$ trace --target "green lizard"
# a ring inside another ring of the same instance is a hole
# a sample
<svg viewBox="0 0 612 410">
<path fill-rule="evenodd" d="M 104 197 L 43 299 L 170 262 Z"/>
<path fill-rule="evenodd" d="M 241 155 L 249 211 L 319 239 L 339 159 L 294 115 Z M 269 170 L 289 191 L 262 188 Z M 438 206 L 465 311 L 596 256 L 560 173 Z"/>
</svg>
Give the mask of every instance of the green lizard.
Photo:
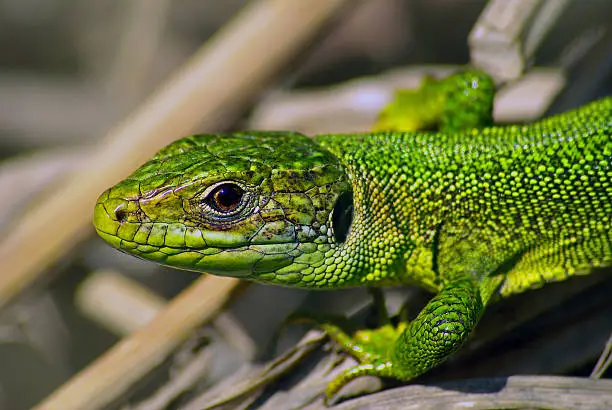
<svg viewBox="0 0 612 410">
<path fill-rule="evenodd" d="M 437 82 L 431 80 L 420 91 L 400 93 L 397 102 L 384 111 L 377 128 L 405 130 L 346 135 L 321 135 L 309 138 L 294 132 L 242 132 L 187 137 L 170 144 L 128 178 L 101 194 L 95 207 L 94 221 L 97 232 L 111 245 L 130 254 L 170 266 L 286 286 L 320 289 L 417 284 L 436 294 L 414 320 L 348 335 L 331 323 L 321 324 L 342 347 L 360 362 L 330 383 L 325 394 L 332 397 L 346 382 L 363 375 L 385 376 L 407 381 L 438 365 L 466 340 L 490 301 L 612 264 L 612 97 L 605 98 L 575 110 L 527 125 L 490 126 L 494 85 L 489 77 L 479 72 L 465 72 Z M 437 123 L 438 131 L 404 131 L 430 128 Z M 414 107 L 398 117 L 397 108 Z"/>
</svg>

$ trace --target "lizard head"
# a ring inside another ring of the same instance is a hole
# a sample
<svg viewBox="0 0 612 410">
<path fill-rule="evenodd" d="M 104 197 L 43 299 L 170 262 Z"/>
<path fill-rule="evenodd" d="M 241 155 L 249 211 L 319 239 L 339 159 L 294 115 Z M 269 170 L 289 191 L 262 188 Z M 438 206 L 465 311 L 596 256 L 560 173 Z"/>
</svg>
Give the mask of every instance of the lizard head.
<svg viewBox="0 0 612 410">
<path fill-rule="evenodd" d="M 144 259 L 179 268 L 287 285 L 315 287 L 330 284 L 326 272 L 330 255 L 342 259 L 339 249 L 347 236 L 352 216 L 351 188 L 345 170 L 336 157 L 305 136 L 294 132 L 245 132 L 222 135 L 196 135 L 179 140 L 164 148 L 129 177 L 103 193 L 97 200 L 94 215 L 94 225 L 99 235 L 115 248 Z M 340 287 L 344 279 L 339 276 L 331 279 Z"/>
</svg>

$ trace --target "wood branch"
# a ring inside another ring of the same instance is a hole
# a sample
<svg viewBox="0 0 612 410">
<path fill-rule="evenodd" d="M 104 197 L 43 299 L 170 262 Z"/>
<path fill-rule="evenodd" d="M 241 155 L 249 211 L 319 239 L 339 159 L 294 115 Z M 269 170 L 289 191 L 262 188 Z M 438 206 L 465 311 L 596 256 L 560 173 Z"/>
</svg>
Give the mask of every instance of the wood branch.
<svg viewBox="0 0 612 410">
<path fill-rule="evenodd" d="M 513 376 L 508 378 L 476 379 L 441 384 L 436 386 L 422 386 L 416 385 L 397 388 L 348 401 L 333 408 L 339 410 L 345 410 L 359 408 L 366 408 L 371 410 L 405 408 L 408 402 L 413 409 L 474 409 L 527 408 L 568 409 L 603 409 L 612 407 L 612 380 L 594 380 L 583 378 L 547 376 Z"/>
</svg>

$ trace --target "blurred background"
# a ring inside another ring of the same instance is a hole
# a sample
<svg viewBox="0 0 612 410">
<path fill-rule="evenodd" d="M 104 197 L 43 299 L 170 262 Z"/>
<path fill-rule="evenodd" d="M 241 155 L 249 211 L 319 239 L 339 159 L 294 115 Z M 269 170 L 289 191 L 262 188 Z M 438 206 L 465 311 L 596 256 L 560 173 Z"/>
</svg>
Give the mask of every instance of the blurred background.
<svg viewBox="0 0 612 410">
<path fill-rule="evenodd" d="M 612 94 L 612 2 L 608 0 L 535 0 L 519 2 L 524 15 L 498 9 L 505 3 L 480 0 L 373 0 L 348 2 L 246 104 L 218 115 L 214 131 L 250 128 L 291 129 L 307 133 L 367 130 L 395 87 L 417 87 L 424 74 L 445 75 L 470 62 L 490 71 L 502 88 L 495 115 L 499 122 L 527 121 Z M 0 238 L 8 237 L 31 207 L 44 205 L 45 197 L 71 173 L 87 167 L 89 155 L 109 130 L 141 104 L 145 98 L 250 1 L 244 0 L 0 0 Z M 113 302 L 113 288 L 83 288 L 85 278 L 126 276 L 159 297 L 153 305 L 160 307 L 199 275 L 160 267 L 122 254 L 107 246 L 89 230 L 86 238 L 58 260 L 50 261 L 44 275 L 0 313 L 0 409 L 29 409 L 131 330 L 104 321 L 91 312 Z M 610 275 L 596 275 L 559 286 L 537 298 L 551 302 L 530 312 L 520 306 L 530 299 L 520 296 L 515 304 L 502 303 L 486 315 L 492 330 L 483 330 L 465 354 L 423 380 L 504 375 L 519 373 L 588 375 L 612 329 L 612 308 L 606 298 L 612 290 Z M 308 327 L 288 327 L 279 340 L 278 329 L 285 317 L 296 310 L 355 314 L 367 322 L 369 298 L 365 290 L 321 293 L 252 285 L 241 290 L 217 321 L 203 332 L 215 354 L 207 363 L 207 370 L 189 391 L 202 391 L 250 362 L 265 362 L 298 342 Z M 136 408 L 180 408 L 181 399 L 153 407 L 135 407 L 165 382 L 182 361 L 175 357 L 155 371 L 136 395 L 126 399 Z M 417 311 L 429 295 L 414 289 L 390 290 L 388 305 L 394 310 L 410 295 Z M 487 3 L 497 3 L 497 14 L 485 15 Z M 87 305 L 94 293 L 103 299 L 93 308 Z M 467 371 L 461 360 L 478 362 Z M 560 303 L 568 308 L 561 314 L 556 307 Z M 53 235 L 40 226 L 40 235 Z M 253 58 L 266 59 L 265 51 Z M 1 275 L 12 266 L 2 265 Z"/>
</svg>

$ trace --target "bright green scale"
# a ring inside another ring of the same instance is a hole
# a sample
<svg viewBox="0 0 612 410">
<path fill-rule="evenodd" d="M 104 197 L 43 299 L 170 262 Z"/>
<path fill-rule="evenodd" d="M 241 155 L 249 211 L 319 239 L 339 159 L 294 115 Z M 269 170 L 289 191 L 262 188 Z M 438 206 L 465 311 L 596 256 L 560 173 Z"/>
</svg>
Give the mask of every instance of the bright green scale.
<svg viewBox="0 0 612 410">
<path fill-rule="evenodd" d="M 113 246 L 131 254 L 171 266 L 281 285 L 320 289 L 359 286 L 415 284 L 437 293 L 413 322 L 362 331 L 351 337 L 332 324 L 322 325 L 346 351 L 361 362 L 331 383 L 326 392 L 329 397 L 350 380 L 365 374 L 409 380 L 441 363 L 465 341 L 488 305 L 497 295 L 506 296 L 612 264 L 612 98 L 605 98 L 578 109 L 528 125 L 490 126 L 494 86 L 489 77 L 477 72 L 462 73 L 438 82 L 430 81 L 418 91 L 398 93 L 397 101 L 384 111 L 377 129 L 409 130 L 439 128 L 439 132 L 382 132 L 347 135 L 322 135 L 311 138 L 292 132 L 246 132 L 218 135 L 196 135 L 172 143 L 125 180 L 103 193 L 96 204 L 94 220 L 98 233 Z"/>
</svg>

